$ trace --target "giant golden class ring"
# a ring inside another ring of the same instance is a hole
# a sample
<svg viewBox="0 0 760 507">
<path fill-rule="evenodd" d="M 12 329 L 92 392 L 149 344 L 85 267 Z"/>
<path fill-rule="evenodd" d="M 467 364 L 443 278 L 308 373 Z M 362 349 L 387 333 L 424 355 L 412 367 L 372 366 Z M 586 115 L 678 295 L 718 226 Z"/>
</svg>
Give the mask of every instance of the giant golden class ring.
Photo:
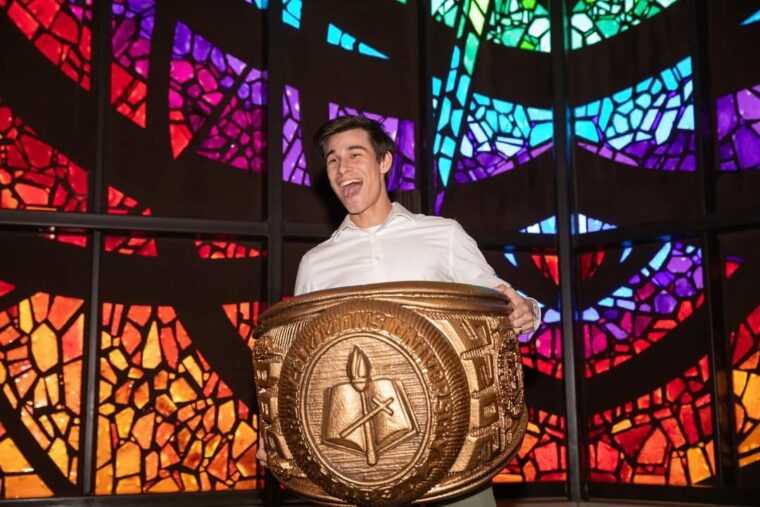
<svg viewBox="0 0 760 507">
<path fill-rule="evenodd" d="M 263 314 L 255 333 L 254 362 L 261 429 L 270 470 L 288 489 L 312 501 L 327 504 L 392 505 L 449 500 L 481 488 L 501 470 L 519 446 L 527 423 L 519 345 L 508 319 L 509 301 L 496 291 L 467 285 L 437 282 L 395 282 L 314 292 L 275 305 Z"/>
</svg>

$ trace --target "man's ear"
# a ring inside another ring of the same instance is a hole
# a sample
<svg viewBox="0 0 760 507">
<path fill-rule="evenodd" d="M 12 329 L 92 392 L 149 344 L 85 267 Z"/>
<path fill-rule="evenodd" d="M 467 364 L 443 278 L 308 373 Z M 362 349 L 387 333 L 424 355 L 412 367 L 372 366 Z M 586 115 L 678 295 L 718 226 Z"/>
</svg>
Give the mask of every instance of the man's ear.
<svg viewBox="0 0 760 507">
<path fill-rule="evenodd" d="M 380 166 L 381 170 L 381 174 L 387 174 L 390 170 L 392 165 L 393 159 L 393 155 L 390 151 L 386 152 L 381 161 Z"/>
</svg>

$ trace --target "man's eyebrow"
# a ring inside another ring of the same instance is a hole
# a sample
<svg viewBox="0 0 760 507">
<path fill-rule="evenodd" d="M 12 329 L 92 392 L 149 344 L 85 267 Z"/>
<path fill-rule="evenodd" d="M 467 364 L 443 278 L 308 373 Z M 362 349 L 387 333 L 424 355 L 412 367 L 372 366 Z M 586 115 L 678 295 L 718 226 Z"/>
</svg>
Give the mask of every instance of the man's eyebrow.
<svg viewBox="0 0 760 507">
<path fill-rule="evenodd" d="M 361 150 L 365 152 L 369 152 L 369 150 L 365 147 L 361 145 L 352 145 L 345 149 L 349 150 Z M 335 154 L 336 150 L 332 149 L 325 154 L 325 159 L 329 158 L 331 155 Z"/>
</svg>

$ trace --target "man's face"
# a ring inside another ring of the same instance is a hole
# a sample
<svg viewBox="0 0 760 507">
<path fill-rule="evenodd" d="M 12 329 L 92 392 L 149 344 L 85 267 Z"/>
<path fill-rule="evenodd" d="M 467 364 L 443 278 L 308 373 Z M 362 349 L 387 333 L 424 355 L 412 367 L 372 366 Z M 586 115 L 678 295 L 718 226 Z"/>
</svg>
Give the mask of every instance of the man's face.
<svg viewBox="0 0 760 507">
<path fill-rule="evenodd" d="M 326 165 L 328 177 L 332 188 L 350 215 L 372 215 L 382 204 L 387 198 L 385 182 L 383 175 L 390 170 L 392 155 L 388 152 L 379 164 L 368 134 L 365 130 L 356 128 L 335 134 L 329 138 L 326 144 Z"/>
</svg>

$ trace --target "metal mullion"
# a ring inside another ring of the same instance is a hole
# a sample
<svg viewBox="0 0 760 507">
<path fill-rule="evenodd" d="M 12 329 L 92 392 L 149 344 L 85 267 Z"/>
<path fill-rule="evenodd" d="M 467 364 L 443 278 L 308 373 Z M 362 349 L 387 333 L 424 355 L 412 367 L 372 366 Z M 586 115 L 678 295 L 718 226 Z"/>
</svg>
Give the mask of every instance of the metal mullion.
<svg viewBox="0 0 760 507">
<path fill-rule="evenodd" d="M 665 505 L 664 500 L 669 505 L 686 505 L 690 504 L 707 505 L 729 505 L 733 506 L 746 505 L 757 505 L 757 489 L 750 492 L 739 490 L 735 488 L 722 486 L 710 487 L 706 485 L 687 487 L 678 487 L 662 485 L 647 485 L 624 483 L 614 483 L 594 482 L 589 484 L 589 489 L 595 505 L 653 505 Z M 606 503 L 604 499 L 612 500 Z"/>
<path fill-rule="evenodd" d="M 577 250 L 586 250 L 610 246 L 615 246 L 625 243 L 643 243 L 655 241 L 667 241 L 675 237 L 695 236 L 699 234 L 714 231 L 735 231 L 749 229 L 755 229 L 760 227 L 760 207 L 748 209 L 710 212 L 700 216 L 664 221 L 646 223 L 621 227 L 614 229 L 584 234 L 575 236 L 573 242 Z"/>
<path fill-rule="evenodd" d="M 121 231 L 138 230 L 176 234 L 223 234 L 258 237 L 267 236 L 270 227 L 267 221 L 250 222 L 246 221 L 145 216 L 111 215 L 103 213 L 74 213 L 15 210 L 0 210 L 0 225 L 15 227 L 62 227 L 74 229 L 92 229 Z M 675 236 L 691 236 L 708 231 L 738 231 L 760 228 L 760 207 L 748 209 L 714 212 L 703 216 L 619 227 L 615 229 L 573 236 L 573 245 L 576 250 L 585 250 L 628 243 L 637 243 L 668 240 Z M 333 231 L 330 227 L 318 224 L 290 223 L 280 220 L 285 236 L 320 239 L 328 237 Z M 489 234 L 472 230 L 472 235 L 487 242 Z M 518 240 L 532 235 L 520 234 Z"/>
<path fill-rule="evenodd" d="M 281 18 L 282 0 L 270 0 L 266 16 L 267 43 L 266 57 L 268 100 L 267 128 L 268 142 L 267 217 L 269 245 L 267 294 L 270 305 L 282 299 L 282 255 L 283 223 L 282 168 L 283 159 L 282 152 L 282 93 L 284 89 L 284 71 L 282 63 L 282 23 Z"/>
<path fill-rule="evenodd" d="M 235 507 L 261 505 L 251 491 L 210 491 L 205 492 L 168 493 L 124 494 L 96 496 L 61 497 L 0 500 L 0 506 L 17 507 L 21 506 L 29 507 L 133 507 L 137 505 L 144 507 L 173 507 L 179 505 L 183 507 L 207 507 L 211 506 L 224 507 Z"/>
<path fill-rule="evenodd" d="M 241 236 L 263 236 L 267 234 L 268 226 L 267 222 L 255 222 L 230 220 L 196 219 L 152 216 L 113 215 L 105 213 L 76 213 L 0 210 L 0 224 L 7 226 L 30 227 L 61 227 L 75 229 L 126 231 L 139 230 L 149 232 L 159 232 L 171 234 L 225 234 Z"/>
<path fill-rule="evenodd" d="M 578 378 L 582 378 L 582 347 L 575 329 L 577 267 L 573 245 L 573 228 L 572 219 L 574 190 L 569 98 L 566 59 L 569 46 L 569 30 L 566 0 L 551 0 L 550 5 L 552 80 L 552 96 L 554 120 L 554 152 L 558 242 L 563 353 L 563 363 L 567 427 L 568 498 L 575 503 L 585 498 L 585 481 L 581 472 L 585 464 L 582 458 L 585 425 L 581 424 L 582 386 Z"/>
<path fill-rule="evenodd" d="M 717 230 L 706 230 L 701 235 L 705 306 L 708 312 L 709 322 L 708 328 L 710 352 L 708 359 L 712 381 L 712 393 L 714 401 L 713 426 L 715 473 L 719 485 L 735 486 L 735 470 L 736 458 L 733 438 L 734 416 L 731 404 L 733 389 L 730 361 L 731 355 L 723 308 L 723 284 L 722 268 L 723 264 Z M 717 208 L 716 196 L 717 162 L 714 133 L 716 122 L 710 84 L 708 37 L 709 12 L 707 2 L 703 0 L 691 0 L 691 36 L 695 121 L 695 138 L 697 169 L 700 175 L 701 204 L 703 213 L 715 213 Z"/>
<path fill-rule="evenodd" d="M 100 273 L 102 246 L 102 231 L 94 230 L 91 235 L 91 272 L 86 338 L 82 388 L 85 395 L 84 411 L 82 419 L 83 444 L 80 468 L 83 495 L 93 495 L 97 446 L 97 386 L 100 309 Z M 110 23 L 111 1 L 94 2 L 93 9 L 93 92 L 96 99 L 95 142 L 94 167 L 90 178 L 90 211 L 100 215 L 105 207 L 103 187 L 105 161 L 106 121 L 110 106 Z"/>
<path fill-rule="evenodd" d="M 558 245 L 557 236 L 548 234 L 529 234 L 512 231 L 505 231 L 500 233 L 486 232 L 482 232 L 475 230 L 468 231 L 478 244 L 481 249 L 494 249 L 503 250 L 505 245 L 518 250 L 535 249 L 545 250 L 546 249 L 556 249 Z"/>
<path fill-rule="evenodd" d="M 284 88 L 282 0 L 270 0 L 265 16 L 266 22 L 266 58 L 268 101 L 267 128 L 268 149 L 267 210 L 268 239 L 267 246 L 269 253 L 267 260 L 267 300 L 270 305 L 282 300 L 283 213 L 282 178 L 282 96 Z M 278 482 L 267 468 L 265 485 L 263 496 L 265 505 L 277 506 L 283 504 L 283 496 Z"/>
<path fill-rule="evenodd" d="M 417 133 L 416 153 L 420 175 L 417 181 L 421 187 L 421 212 L 425 214 L 432 214 L 435 209 L 435 169 L 433 151 L 433 141 L 435 132 L 432 103 L 432 60 L 429 56 L 433 53 L 432 28 L 432 17 L 430 13 L 430 3 L 426 0 L 418 0 L 417 4 L 418 28 L 418 48 L 419 110 L 419 119 Z"/>
</svg>

